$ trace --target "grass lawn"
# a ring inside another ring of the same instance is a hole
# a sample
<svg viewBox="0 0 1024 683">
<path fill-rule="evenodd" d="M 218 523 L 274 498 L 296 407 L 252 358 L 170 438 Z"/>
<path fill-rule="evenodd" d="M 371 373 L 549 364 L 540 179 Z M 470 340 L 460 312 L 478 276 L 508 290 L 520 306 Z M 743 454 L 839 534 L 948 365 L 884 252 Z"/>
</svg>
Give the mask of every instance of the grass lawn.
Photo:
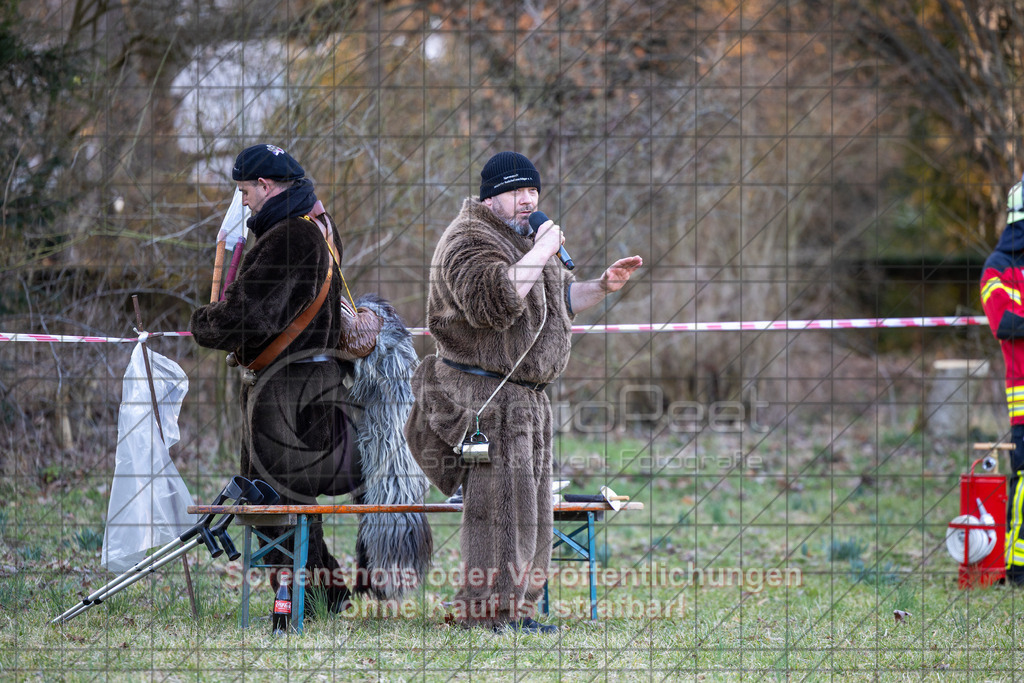
<svg viewBox="0 0 1024 683">
<path fill-rule="evenodd" d="M 47 622 L 110 578 L 98 567 L 107 497 L 101 480 L 48 488 L 4 482 L 0 520 L 0 676 L 4 679 L 314 680 L 571 679 L 930 679 L 1007 679 L 1020 669 L 1018 639 L 1023 592 L 1004 586 L 960 591 L 956 566 L 943 549 L 946 526 L 959 510 L 959 476 L 969 465 L 968 444 L 939 443 L 914 430 L 860 415 L 839 424 L 835 416 L 796 427 L 716 433 L 560 437 L 556 456 L 573 492 L 595 492 L 603 483 L 645 505 L 645 510 L 607 516 L 598 531 L 600 620 L 590 621 L 583 563 L 558 562 L 551 580 L 552 622 L 563 626 L 557 636 L 516 635 L 464 630 L 445 623 L 445 604 L 456 592 L 449 579 L 458 566 L 458 515 L 434 515 L 435 567 L 422 589 L 401 606 L 400 615 L 379 616 L 377 603 L 361 600 L 348 615 L 326 616 L 320 608 L 302 636 L 275 637 L 270 634 L 270 589 L 257 590 L 252 600 L 253 628 L 239 630 L 239 567 L 195 549 L 190 556 L 200 615 L 192 618 L 180 561 L 59 628 Z M 342 562 L 352 566 L 356 520 L 341 516 L 326 523 L 328 541 Z M 901 624 L 894 620 L 894 609 L 911 613 Z"/>
</svg>

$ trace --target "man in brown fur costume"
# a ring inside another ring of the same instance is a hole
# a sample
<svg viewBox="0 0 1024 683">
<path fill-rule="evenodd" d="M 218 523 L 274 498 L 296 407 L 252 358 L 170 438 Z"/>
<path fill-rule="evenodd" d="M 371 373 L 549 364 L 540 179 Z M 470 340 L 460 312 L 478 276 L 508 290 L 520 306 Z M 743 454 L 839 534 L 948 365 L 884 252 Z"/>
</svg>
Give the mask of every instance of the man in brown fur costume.
<svg viewBox="0 0 1024 683">
<path fill-rule="evenodd" d="M 597 280 L 579 282 L 553 258 L 564 240 L 560 228 L 549 220 L 540 226 L 534 239 L 528 218 L 537 207 L 541 185 L 539 173 L 525 155 L 502 151 L 484 165 L 479 198 L 466 198 L 460 212 L 441 237 L 432 258 L 427 321 L 438 352 L 422 361 L 411 383 L 417 398 L 405 430 L 411 450 L 426 474 L 441 491 L 450 495 L 462 484 L 464 492 L 464 511 L 461 530 L 463 577 L 454 605 L 455 617 L 464 625 L 547 633 L 558 629 L 534 621 L 535 606 L 546 580 L 552 545 L 552 415 L 543 387 L 557 378 L 568 363 L 573 315 L 599 303 L 609 293 L 619 290 L 642 263 L 639 255 L 618 260 Z M 476 413 L 487 403 L 479 418 L 479 430 L 490 439 L 488 463 L 469 463 L 458 454 L 463 440 L 477 431 Z M 505 376 L 509 380 L 495 393 Z"/>
<path fill-rule="evenodd" d="M 243 382 L 240 401 L 244 417 L 241 450 L 241 476 L 266 480 L 282 495 L 281 504 L 315 504 L 317 494 L 342 494 L 354 490 L 361 483 L 353 420 L 358 409 L 348 402 L 342 379 L 352 369 L 336 359 L 339 340 L 351 332 L 352 318 L 344 314 L 342 278 L 333 274 L 325 298 L 305 328 L 251 381 Z M 237 279 L 226 288 L 223 300 L 198 308 L 192 315 L 190 329 L 199 345 L 232 352 L 239 363 L 249 367 L 316 298 L 340 255 L 341 240 L 337 228 L 318 202 L 311 182 L 295 159 L 275 145 L 255 145 L 239 153 L 232 174 L 252 215 L 247 224 L 256 239 L 241 263 Z M 345 609 L 350 593 L 325 542 L 319 516 L 310 523 L 308 567 L 316 579 L 335 578 L 312 592 L 320 592 L 331 610 Z M 266 558 L 270 564 L 287 564 L 286 555 L 276 550 Z M 277 589 L 277 572 L 271 572 L 272 585 Z M 281 530 L 269 530 L 273 538 Z"/>
</svg>

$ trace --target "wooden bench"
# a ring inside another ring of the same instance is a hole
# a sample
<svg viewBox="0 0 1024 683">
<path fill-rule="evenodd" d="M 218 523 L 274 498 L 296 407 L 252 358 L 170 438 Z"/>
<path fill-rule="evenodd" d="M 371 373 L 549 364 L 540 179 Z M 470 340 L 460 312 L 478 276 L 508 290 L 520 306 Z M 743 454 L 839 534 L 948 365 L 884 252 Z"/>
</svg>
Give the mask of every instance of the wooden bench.
<svg viewBox="0 0 1024 683">
<path fill-rule="evenodd" d="M 449 513 L 462 511 L 462 504 L 437 503 L 414 505 L 194 505 L 187 507 L 188 514 L 235 515 L 234 522 L 243 526 L 241 628 L 249 627 L 250 573 L 253 568 L 269 567 L 260 561 L 276 547 L 293 559 L 292 570 L 296 577 L 305 566 L 308 558 L 309 515 L 397 513 Z M 561 502 L 554 505 L 554 547 L 565 545 L 573 550 L 575 556 L 571 558 L 553 558 L 554 561 L 576 560 L 588 562 L 591 618 L 597 620 L 595 522 L 603 517 L 603 512 L 615 510 L 610 503 L 573 503 Z M 296 581 L 292 597 L 292 624 L 296 632 L 302 633 L 305 609 L 305 581 Z M 262 527 L 288 527 L 285 531 L 274 539 L 258 531 Z M 637 501 L 622 504 L 619 510 L 641 510 L 645 506 Z M 549 603 L 548 588 L 546 583 L 541 609 L 546 613 Z M 254 551 L 252 541 L 253 534 L 267 544 Z M 581 522 L 579 526 L 567 532 L 558 527 L 572 522 Z M 294 536 L 293 552 L 287 551 L 282 544 Z M 586 538 L 576 539 L 585 530 Z"/>
</svg>

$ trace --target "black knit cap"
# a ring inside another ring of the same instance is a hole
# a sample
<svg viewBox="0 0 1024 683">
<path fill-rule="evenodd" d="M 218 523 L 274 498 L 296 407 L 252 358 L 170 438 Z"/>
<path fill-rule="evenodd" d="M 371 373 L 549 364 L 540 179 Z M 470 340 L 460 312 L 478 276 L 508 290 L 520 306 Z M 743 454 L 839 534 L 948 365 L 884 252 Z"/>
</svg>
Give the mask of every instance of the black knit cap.
<svg viewBox="0 0 1024 683">
<path fill-rule="evenodd" d="M 536 187 L 539 193 L 541 186 L 540 174 L 529 159 L 524 155 L 510 151 L 503 151 L 491 157 L 481 171 L 481 182 L 479 200 L 483 200 L 517 188 L 530 187 Z"/>
<path fill-rule="evenodd" d="M 232 172 L 232 180 L 237 181 L 254 181 L 261 178 L 284 181 L 301 179 L 305 176 L 305 171 L 297 161 L 281 148 L 271 144 L 261 144 L 246 148 L 237 156 Z"/>
</svg>

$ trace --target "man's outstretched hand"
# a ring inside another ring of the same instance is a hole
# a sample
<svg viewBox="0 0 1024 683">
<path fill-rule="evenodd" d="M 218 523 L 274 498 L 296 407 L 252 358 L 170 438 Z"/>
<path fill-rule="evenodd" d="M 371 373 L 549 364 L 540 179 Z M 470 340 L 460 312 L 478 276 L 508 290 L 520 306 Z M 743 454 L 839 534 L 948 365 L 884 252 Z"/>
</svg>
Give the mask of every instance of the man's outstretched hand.
<svg viewBox="0 0 1024 683">
<path fill-rule="evenodd" d="M 602 275 L 600 281 L 602 289 L 606 292 L 611 293 L 620 290 L 628 281 L 633 273 L 643 264 L 642 258 L 637 255 L 632 256 L 620 259 L 613 263 Z"/>
</svg>

